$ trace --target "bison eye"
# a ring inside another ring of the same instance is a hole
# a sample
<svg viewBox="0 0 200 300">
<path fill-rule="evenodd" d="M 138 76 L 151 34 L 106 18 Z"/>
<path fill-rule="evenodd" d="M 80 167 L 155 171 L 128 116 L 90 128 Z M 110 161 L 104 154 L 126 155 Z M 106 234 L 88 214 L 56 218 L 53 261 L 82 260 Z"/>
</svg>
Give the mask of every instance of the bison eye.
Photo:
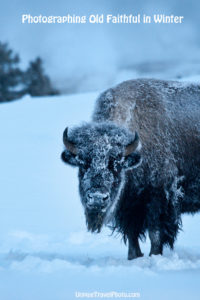
<svg viewBox="0 0 200 300">
<path fill-rule="evenodd" d="M 89 160 L 85 159 L 81 159 L 83 158 L 77 156 L 76 159 L 79 166 L 80 167 L 84 168 L 88 168 L 90 164 Z"/>
<path fill-rule="evenodd" d="M 120 167 L 122 164 L 122 157 L 120 156 L 114 156 L 116 157 L 111 157 L 109 158 L 108 167 L 111 171 L 112 170 L 118 171 Z"/>
<path fill-rule="evenodd" d="M 76 159 L 76 160 L 79 166 L 80 165 L 81 166 L 85 164 L 84 160 L 77 156 Z"/>
</svg>

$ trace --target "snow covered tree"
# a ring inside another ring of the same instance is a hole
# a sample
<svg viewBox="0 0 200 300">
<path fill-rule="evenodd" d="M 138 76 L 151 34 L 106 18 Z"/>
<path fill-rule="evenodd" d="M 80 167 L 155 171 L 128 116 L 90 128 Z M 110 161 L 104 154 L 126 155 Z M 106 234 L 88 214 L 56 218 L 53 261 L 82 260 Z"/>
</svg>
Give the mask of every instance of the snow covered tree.
<svg viewBox="0 0 200 300">
<path fill-rule="evenodd" d="M 9 44 L 0 42 L 0 102 L 13 100 L 14 99 L 18 98 L 23 95 L 23 91 L 18 89 L 22 88 L 20 86 L 22 78 L 22 72 L 18 67 L 18 65 L 20 60 L 18 55 L 14 53 L 13 54 L 13 50 L 9 49 L 8 45 Z"/>
<path fill-rule="evenodd" d="M 58 94 L 58 91 L 52 87 L 52 84 L 49 78 L 44 72 L 42 59 L 38 57 L 34 61 L 30 62 L 30 64 L 27 70 L 24 74 L 24 81 L 26 88 L 26 92 L 30 94 L 32 96 L 37 96 L 54 95 Z"/>
</svg>

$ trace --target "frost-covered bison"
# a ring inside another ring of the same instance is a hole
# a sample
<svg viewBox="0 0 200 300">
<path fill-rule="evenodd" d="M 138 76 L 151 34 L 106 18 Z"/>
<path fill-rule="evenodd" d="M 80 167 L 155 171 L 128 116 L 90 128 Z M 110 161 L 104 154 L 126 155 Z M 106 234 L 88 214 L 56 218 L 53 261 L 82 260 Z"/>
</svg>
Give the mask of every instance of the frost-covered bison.
<svg viewBox="0 0 200 300">
<path fill-rule="evenodd" d="M 151 241 L 151 249 L 150 254 L 162 254 L 164 244 L 172 248 L 181 225 L 181 213 L 194 213 L 200 210 L 200 85 L 187 83 L 147 79 L 139 79 L 124 82 L 102 93 L 97 101 L 92 122 L 69 130 L 65 129 L 63 138 L 66 149 L 62 154 L 63 161 L 73 166 L 79 166 L 79 176 L 80 194 L 85 213 L 88 230 L 99 233 L 103 224 L 108 225 L 122 234 L 125 242 L 129 241 L 128 259 L 133 259 L 143 255 L 140 249 L 138 239 L 144 237 L 147 230 Z"/>
</svg>

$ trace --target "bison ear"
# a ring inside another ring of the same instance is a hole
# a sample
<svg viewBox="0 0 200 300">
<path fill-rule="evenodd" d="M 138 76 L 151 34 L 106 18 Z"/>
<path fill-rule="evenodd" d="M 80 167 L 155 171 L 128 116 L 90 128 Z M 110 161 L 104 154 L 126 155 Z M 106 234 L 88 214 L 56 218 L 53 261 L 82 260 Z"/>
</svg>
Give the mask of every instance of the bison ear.
<svg viewBox="0 0 200 300">
<path fill-rule="evenodd" d="M 78 164 L 77 159 L 76 161 L 76 156 L 74 154 L 67 150 L 66 150 L 62 152 L 61 157 L 62 161 L 72 166 L 77 166 Z"/>
<path fill-rule="evenodd" d="M 64 130 L 63 137 L 63 142 L 67 150 L 74 154 L 75 155 L 77 154 L 77 150 L 76 145 L 69 140 L 68 135 L 68 127 Z"/>
<path fill-rule="evenodd" d="M 125 157 L 125 165 L 124 163 L 125 168 L 130 170 L 131 169 L 136 168 L 141 164 L 142 160 L 140 153 L 134 152 L 133 153 Z"/>
<path fill-rule="evenodd" d="M 125 167 L 126 169 L 130 169 L 137 168 L 140 164 L 142 161 L 141 155 L 139 152 L 141 148 L 141 145 L 138 133 L 136 131 L 135 133 L 135 137 L 133 141 L 128 145 L 126 146 L 125 151 Z"/>
</svg>

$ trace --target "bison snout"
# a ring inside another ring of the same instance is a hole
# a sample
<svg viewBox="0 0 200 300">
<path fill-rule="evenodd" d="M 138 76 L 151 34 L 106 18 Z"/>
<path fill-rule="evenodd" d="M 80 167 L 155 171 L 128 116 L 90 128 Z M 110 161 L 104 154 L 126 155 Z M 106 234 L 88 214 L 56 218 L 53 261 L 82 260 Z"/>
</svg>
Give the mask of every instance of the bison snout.
<svg viewBox="0 0 200 300">
<path fill-rule="evenodd" d="M 98 192 L 92 193 L 91 192 L 87 194 L 87 200 L 86 205 L 88 209 L 91 209 L 102 210 L 107 207 L 108 201 L 109 203 L 109 198 L 110 198 L 108 193 L 100 193 Z"/>
</svg>

